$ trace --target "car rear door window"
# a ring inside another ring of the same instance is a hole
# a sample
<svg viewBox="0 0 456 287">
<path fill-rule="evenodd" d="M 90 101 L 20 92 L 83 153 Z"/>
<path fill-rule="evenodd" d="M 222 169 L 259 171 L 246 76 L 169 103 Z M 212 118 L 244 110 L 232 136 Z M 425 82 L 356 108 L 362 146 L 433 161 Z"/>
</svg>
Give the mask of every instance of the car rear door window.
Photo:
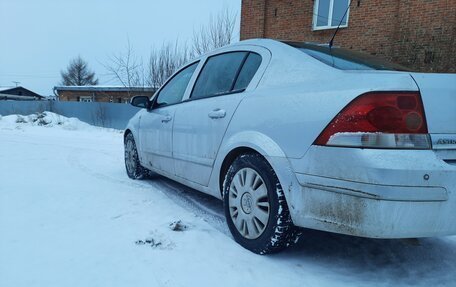
<svg viewBox="0 0 456 287">
<path fill-rule="evenodd" d="M 229 93 L 232 89 L 234 83 L 239 73 L 239 71 L 248 53 L 249 52 L 230 52 L 210 57 L 207 61 L 198 78 L 191 96 L 192 99 L 195 99 L 224 94 Z"/>
<path fill-rule="evenodd" d="M 233 90 L 236 91 L 242 90 L 246 89 L 259 67 L 262 61 L 262 60 L 261 56 L 255 53 L 250 53 L 243 66 L 236 81 L 236 83 Z"/>
<path fill-rule="evenodd" d="M 198 64 L 198 62 L 187 67 L 182 70 L 177 74 L 162 88 L 157 97 L 156 106 L 162 106 L 174 104 L 181 102 L 182 99 L 189 82 Z"/>
</svg>

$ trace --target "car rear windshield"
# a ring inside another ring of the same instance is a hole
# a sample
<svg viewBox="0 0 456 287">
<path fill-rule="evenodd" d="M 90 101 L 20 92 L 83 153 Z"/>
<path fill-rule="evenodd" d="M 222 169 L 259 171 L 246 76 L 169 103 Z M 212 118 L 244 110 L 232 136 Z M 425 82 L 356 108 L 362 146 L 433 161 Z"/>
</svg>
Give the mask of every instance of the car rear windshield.
<svg viewBox="0 0 456 287">
<path fill-rule="evenodd" d="M 363 53 L 341 48 L 335 47 L 330 48 L 326 45 L 322 45 L 303 43 L 285 42 L 287 44 L 296 48 L 302 51 L 320 61 L 330 66 L 343 70 L 382 70 L 405 71 L 410 71 L 410 69 L 401 65 L 389 62 L 381 58 Z"/>
</svg>

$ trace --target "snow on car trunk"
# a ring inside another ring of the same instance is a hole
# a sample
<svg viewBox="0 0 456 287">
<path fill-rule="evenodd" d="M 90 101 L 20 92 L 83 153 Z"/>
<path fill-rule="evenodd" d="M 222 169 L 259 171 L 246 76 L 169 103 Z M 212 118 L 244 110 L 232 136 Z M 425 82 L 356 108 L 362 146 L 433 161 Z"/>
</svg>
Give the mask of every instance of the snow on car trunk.
<svg viewBox="0 0 456 287">
<path fill-rule="evenodd" d="M 456 280 L 456 237 L 424 239 L 418 241 L 376 240 L 359 238 L 307 230 L 298 246 L 278 255 L 260 256 L 244 250 L 229 236 L 215 228 L 206 217 L 168 197 L 164 191 L 168 186 L 158 177 L 144 181 L 129 180 L 126 174 L 123 161 L 123 137 L 121 131 L 92 127 L 77 120 L 46 113 L 43 118 L 49 119 L 48 125 L 40 125 L 34 116 L 20 116 L 28 122 L 19 122 L 17 114 L 0 118 L 0 287 L 39 286 L 247 286 L 387 286 L 412 285 L 416 286 L 453 285 Z M 175 185 L 176 194 L 185 194 L 182 187 Z M 178 221 L 185 227 L 176 232 L 174 227 Z"/>
</svg>

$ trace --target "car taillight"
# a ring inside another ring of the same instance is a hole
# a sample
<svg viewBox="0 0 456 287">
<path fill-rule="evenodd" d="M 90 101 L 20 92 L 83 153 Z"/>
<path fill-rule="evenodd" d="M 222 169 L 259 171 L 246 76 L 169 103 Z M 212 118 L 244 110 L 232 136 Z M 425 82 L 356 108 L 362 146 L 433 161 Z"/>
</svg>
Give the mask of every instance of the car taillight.
<svg viewBox="0 0 456 287">
<path fill-rule="evenodd" d="M 373 148 L 431 149 L 431 146 L 421 97 L 418 92 L 372 92 L 361 95 L 354 100 L 337 115 L 313 143 L 317 145 L 350 147 Z"/>
</svg>

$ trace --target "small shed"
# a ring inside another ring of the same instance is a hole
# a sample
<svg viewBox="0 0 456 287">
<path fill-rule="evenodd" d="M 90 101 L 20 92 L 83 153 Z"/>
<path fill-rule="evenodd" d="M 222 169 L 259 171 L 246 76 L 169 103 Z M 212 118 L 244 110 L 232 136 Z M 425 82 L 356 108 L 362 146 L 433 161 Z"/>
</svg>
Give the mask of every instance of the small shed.
<svg viewBox="0 0 456 287">
<path fill-rule="evenodd" d="M 7 88 L 0 88 L 0 100 L 43 100 L 45 97 L 38 94 L 21 86 L 17 86 L 19 87 Z"/>
</svg>

